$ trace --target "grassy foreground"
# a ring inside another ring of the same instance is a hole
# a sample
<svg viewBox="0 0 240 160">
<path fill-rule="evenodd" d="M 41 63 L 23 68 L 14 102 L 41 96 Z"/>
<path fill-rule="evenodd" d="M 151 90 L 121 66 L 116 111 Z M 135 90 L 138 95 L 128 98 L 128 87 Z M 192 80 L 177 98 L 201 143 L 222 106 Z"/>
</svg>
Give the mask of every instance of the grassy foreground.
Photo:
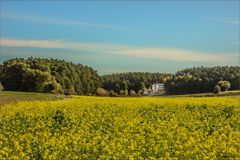
<svg viewBox="0 0 240 160">
<path fill-rule="evenodd" d="M 51 101 L 38 101 L 22 102 L 0 105 L 0 159 L 104 159 L 206 159 L 235 159 L 240 158 L 240 109 L 239 98 L 235 97 L 218 97 L 196 98 L 191 97 L 159 98 L 111 98 L 89 97 L 79 97 L 77 96 L 70 99 Z"/>
<path fill-rule="evenodd" d="M 14 103 L 20 101 L 27 101 L 42 100 L 46 101 L 47 100 L 56 100 L 63 99 L 64 97 L 63 95 L 59 95 L 47 93 L 43 93 L 29 92 L 24 92 L 6 91 L 0 91 L 0 105 L 6 104 L 9 103 Z"/>
<path fill-rule="evenodd" d="M 182 96 L 197 97 L 216 97 L 220 96 L 224 97 L 222 96 L 235 97 L 239 97 L 240 99 L 240 90 L 229 90 L 231 91 L 226 91 L 218 93 L 219 94 L 209 93 L 204 93 L 196 94 L 182 95 Z"/>
</svg>

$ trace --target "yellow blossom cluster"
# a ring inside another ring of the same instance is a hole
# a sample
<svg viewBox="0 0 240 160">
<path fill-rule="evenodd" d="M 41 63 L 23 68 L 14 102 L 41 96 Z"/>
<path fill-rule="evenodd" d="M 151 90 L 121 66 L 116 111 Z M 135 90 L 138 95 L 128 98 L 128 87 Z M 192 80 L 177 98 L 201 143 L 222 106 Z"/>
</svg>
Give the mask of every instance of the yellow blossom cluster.
<svg viewBox="0 0 240 160">
<path fill-rule="evenodd" d="M 194 98 L 185 97 L 175 98 L 122 98 L 80 97 L 76 96 L 70 99 L 54 101 L 43 101 L 21 102 L 10 104 L 0 106 L 0 159 L 44 159 L 48 160 L 61 159 L 164 159 L 236 159 L 240 158 L 240 102 L 238 98 L 222 98 L 218 97 Z"/>
</svg>

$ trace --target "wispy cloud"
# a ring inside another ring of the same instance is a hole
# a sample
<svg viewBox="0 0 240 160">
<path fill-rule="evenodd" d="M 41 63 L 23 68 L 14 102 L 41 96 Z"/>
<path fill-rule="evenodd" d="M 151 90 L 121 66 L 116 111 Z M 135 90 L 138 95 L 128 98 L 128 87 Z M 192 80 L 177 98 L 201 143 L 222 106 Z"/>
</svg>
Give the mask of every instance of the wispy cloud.
<svg viewBox="0 0 240 160">
<path fill-rule="evenodd" d="M 214 17 L 216 18 L 206 18 L 207 20 L 219 22 L 223 23 L 236 24 L 240 24 L 240 17 L 236 18 L 218 18 Z"/>
<path fill-rule="evenodd" d="M 161 59 L 168 60 L 181 61 L 185 61 L 204 62 L 228 62 L 235 61 L 233 60 L 239 56 L 236 54 L 224 54 L 208 53 L 190 50 L 183 49 L 167 48 L 140 48 L 138 49 L 132 49 L 121 51 L 115 51 L 111 53 L 115 54 L 126 55 L 130 56 L 146 58 Z"/>
<path fill-rule="evenodd" d="M 240 42 L 233 42 L 232 45 L 236 45 L 240 46 Z"/>
<path fill-rule="evenodd" d="M 2 17 L 0 18 L 5 18 L 19 20 L 33 21 L 35 22 L 51 24 L 56 25 L 62 25 L 74 27 L 89 27 L 103 29 L 119 31 L 127 31 L 127 28 L 120 26 L 108 24 L 103 24 L 86 22 L 78 20 L 61 19 L 53 17 L 44 16 L 34 15 L 28 14 L 30 15 L 18 14 L 2 13 L 0 16 Z"/>
<path fill-rule="evenodd" d="M 197 51 L 184 49 L 168 48 L 156 48 L 140 47 L 142 48 L 136 47 L 131 47 L 127 46 L 110 44 L 92 43 L 88 43 L 72 42 L 64 40 L 34 40 L 12 39 L 0 39 L 1 46 L 12 47 L 38 48 L 62 49 L 65 49 L 81 51 L 90 51 L 95 52 L 101 54 L 108 54 L 122 56 L 127 56 L 141 58 L 158 59 L 162 60 L 181 61 L 185 62 L 189 61 L 194 62 L 212 62 L 224 64 L 225 63 L 230 64 L 235 63 L 239 55 L 236 53 L 231 53 L 221 54 L 201 52 Z"/>
<path fill-rule="evenodd" d="M 2 39 L 0 40 L 1 46 L 16 47 L 38 48 L 39 48 L 66 49 L 82 51 L 113 51 L 117 50 L 126 49 L 126 47 L 118 45 L 108 44 L 91 43 L 87 43 L 71 42 L 64 40 L 32 40 L 14 39 Z"/>
</svg>

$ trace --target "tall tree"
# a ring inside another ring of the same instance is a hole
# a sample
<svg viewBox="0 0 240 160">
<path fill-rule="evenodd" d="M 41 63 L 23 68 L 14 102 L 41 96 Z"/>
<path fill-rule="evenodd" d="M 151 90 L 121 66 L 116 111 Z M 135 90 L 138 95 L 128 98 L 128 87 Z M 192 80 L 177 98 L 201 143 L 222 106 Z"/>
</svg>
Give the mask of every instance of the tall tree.
<svg viewBox="0 0 240 160">
<path fill-rule="evenodd" d="M 1 81 L 6 90 L 25 91 L 48 92 L 60 93 L 75 94 L 95 94 L 96 89 L 101 86 L 101 79 L 97 72 L 90 67 L 79 64 L 75 64 L 71 62 L 67 62 L 63 60 L 52 59 L 32 58 L 25 59 L 21 58 L 12 59 L 5 61 L 1 67 Z"/>
</svg>

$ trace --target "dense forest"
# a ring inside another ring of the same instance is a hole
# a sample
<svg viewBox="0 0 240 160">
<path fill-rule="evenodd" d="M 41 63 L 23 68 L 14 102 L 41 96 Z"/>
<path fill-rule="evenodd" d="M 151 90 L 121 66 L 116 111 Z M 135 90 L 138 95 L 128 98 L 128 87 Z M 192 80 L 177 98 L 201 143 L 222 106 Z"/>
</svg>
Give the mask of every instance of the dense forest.
<svg viewBox="0 0 240 160">
<path fill-rule="evenodd" d="M 101 80 L 99 76 L 95 70 L 87 66 L 84 66 L 80 64 L 74 64 L 71 62 L 67 62 L 63 60 L 52 59 L 32 58 L 25 59 L 21 58 L 6 60 L 1 66 L 1 80 L 4 90 L 20 91 L 43 92 L 51 92 L 56 93 L 88 95 L 94 94 L 97 88 L 101 86 Z"/>
<path fill-rule="evenodd" d="M 229 82 L 229 86 L 231 90 L 240 90 L 240 66 L 198 67 L 190 68 L 179 71 L 175 74 L 165 73 L 132 72 L 114 74 L 99 76 L 96 70 L 90 67 L 79 64 L 75 64 L 71 62 L 67 62 L 63 60 L 52 59 L 32 58 L 25 59 L 21 58 L 16 58 L 5 61 L 1 65 L 1 79 L 0 88 L 4 88 L 4 90 L 37 92 L 48 92 L 64 94 L 95 95 L 125 96 L 132 95 L 142 95 L 144 89 L 151 87 L 152 84 L 157 83 L 164 83 L 166 92 L 168 94 L 179 94 L 196 93 L 213 92 L 215 86 L 216 90 L 216 84 L 222 85 L 218 82 Z"/>
<path fill-rule="evenodd" d="M 238 66 L 218 66 L 216 67 L 198 67 L 190 68 L 179 71 L 170 79 L 169 79 L 165 82 L 165 86 L 168 94 L 180 94 L 193 93 L 197 93 L 212 92 L 214 88 L 215 85 L 220 81 L 226 81 L 230 82 L 231 86 L 230 89 L 233 90 L 239 90 L 240 88 L 240 67 Z"/>
<path fill-rule="evenodd" d="M 111 90 L 118 94 L 122 94 L 123 92 L 124 91 L 130 93 L 132 90 L 133 92 L 141 94 L 142 91 L 146 88 L 152 87 L 151 86 L 152 84 L 157 83 L 162 83 L 166 81 L 168 79 L 172 79 L 170 78 L 174 75 L 167 73 L 158 73 L 138 72 L 129 72 L 127 73 L 122 73 L 107 75 L 102 76 L 103 84 L 103 88 L 109 90 Z"/>
<path fill-rule="evenodd" d="M 186 69 L 179 71 L 175 74 L 170 74 L 164 73 L 166 74 L 156 73 L 148 73 L 134 72 L 106 75 L 102 77 L 103 81 L 103 87 L 108 90 L 112 90 L 119 94 L 121 90 L 129 89 L 127 91 L 133 90 L 137 93 L 145 88 L 149 88 L 151 84 L 156 83 L 164 83 L 167 94 L 180 94 L 197 93 L 212 92 L 216 84 L 220 81 L 228 81 L 231 85 L 230 90 L 240 90 L 240 66 L 219 66 L 217 67 L 197 67 Z"/>
</svg>

